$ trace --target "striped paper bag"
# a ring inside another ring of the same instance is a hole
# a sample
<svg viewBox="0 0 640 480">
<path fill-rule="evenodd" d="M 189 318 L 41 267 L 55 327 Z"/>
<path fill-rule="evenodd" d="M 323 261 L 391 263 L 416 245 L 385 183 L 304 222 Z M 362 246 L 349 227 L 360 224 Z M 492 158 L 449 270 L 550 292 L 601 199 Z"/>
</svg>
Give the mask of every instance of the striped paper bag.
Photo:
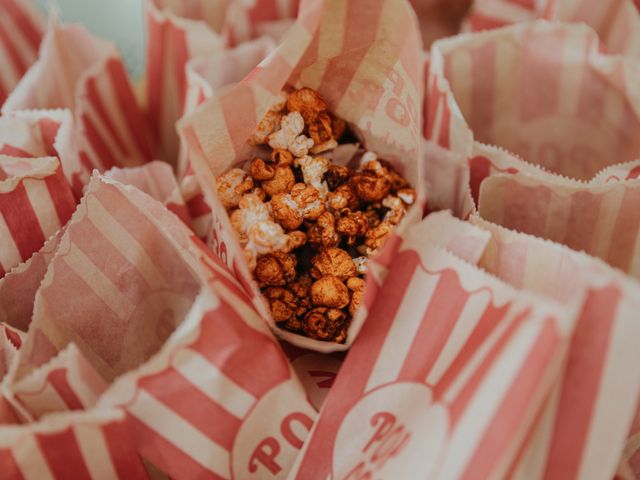
<svg viewBox="0 0 640 480">
<path fill-rule="evenodd" d="M 181 133 L 189 151 L 191 161 L 213 215 L 213 247 L 258 299 L 256 306 L 268 320 L 278 336 L 302 348 L 326 352 L 346 349 L 354 341 L 366 315 L 366 308 L 361 308 L 352 321 L 345 344 L 317 341 L 277 328 L 251 277 L 243 254 L 224 208 L 217 197 L 215 177 L 234 165 L 251 158 L 252 148 L 246 143 L 259 121 L 285 86 L 306 86 L 317 90 L 335 114 L 347 121 L 367 149 L 377 152 L 380 157 L 390 160 L 419 192 L 419 206 L 424 200 L 423 173 L 420 158 L 420 116 L 417 109 L 422 103 L 421 79 L 423 67 L 418 28 L 414 13 L 407 2 L 384 1 L 373 4 L 363 1 L 329 1 L 323 2 L 308 1 L 301 4 L 298 19 L 278 46 L 256 69 L 240 83 L 210 98 L 198 110 L 184 118 L 180 124 Z M 404 224 L 423 213 L 420 205 Z"/>
<path fill-rule="evenodd" d="M 234 48 L 226 49 L 208 56 L 191 60 L 186 66 L 187 88 L 184 110 L 184 114 L 188 115 L 207 99 L 220 89 L 228 87 L 240 81 L 254 69 L 275 47 L 274 41 L 268 37 L 261 38 L 241 44 Z M 211 210 L 206 202 L 196 175 L 191 165 L 186 146 L 181 144 L 180 155 L 178 160 L 177 173 L 180 184 L 181 191 L 187 205 L 192 220 L 194 232 L 201 238 L 205 240 L 211 229 Z"/>
<path fill-rule="evenodd" d="M 505 229 L 473 215 L 470 223 L 458 221 L 445 212 L 430 215 L 429 222 L 439 231 L 448 230 L 447 251 L 457 254 L 463 245 L 478 252 L 470 238 L 486 238 L 478 265 L 516 288 L 528 290 L 563 303 L 573 302 L 576 296 L 582 296 L 577 322 L 571 337 L 566 363 L 553 389 L 510 470 L 509 478 L 613 478 L 640 391 L 640 368 L 634 360 L 640 328 L 636 313 L 640 307 L 640 284 L 596 259 L 551 242 Z"/>
<path fill-rule="evenodd" d="M 583 249 L 632 274 L 636 274 L 636 253 L 640 239 L 640 225 L 625 220 L 634 217 L 638 204 L 635 184 L 609 181 L 603 186 L 602 177 L 615 164 L 635 161 L 640 155 L 640 138 L 636 135 L 640 122 L 636 77 L 640 74 L 640 65 L 631 59 L 599 53 L 597 35 L 585 26 L 535 22 L 502 29 L 438 41 L 431 50 L 425 135 L 444 148 L 448 148 L 467 160 L 472 195 L 488 219 L 512 228 L 564 243 L 575 249 Z M 507 203 L 497 199 L 498 191 L 490 185 L 517 182 L 507 178 L 484 181 L 490 175 L 522 173 L 531 188 L 521 188 Z M 447 183 L 446 169 L 438 168 L 431 174 Z M 506 212 L 497 212 L 492 203 L 506 207 Z M 463 168 L 457 156 L 456 167 Z"/>
<path fill-rule="evenodd" d="M 180 148 L 174 125 L 183 113 L 187 99 L 188 80 L 185 68 L 190 60 L 208 56 L 262 35 L 279 38 L 293 22 L 297 8 L 298 0 L 263 0 L 248 2 L 241 0 L 187 0 L 145 0 L 148 36 L 146 73 L 147 79 L 147 104 L 149 120 L 160 150 L 155 153 L 172 164 L 176 164 Z"/>
<path fill-rule="evenodd" d="M 597 32 L 605 48 L 611 53 L 627 55 L 640 60 L 640 13 L 637 2 L 630 0 L 547 0 L 540 1 L 527 0 L 475 0 L 466 20 L 466 29 L 473 31 L 490 29 L 541 18 L 576 23 L 586 23 Z"/>
<path fill-rule="evenodd" d="M 386 294 L 378 297 L 357 341 L 351 349 L 326 400 L 318 420 L 295 465 L 292 478 L 502 478 L 509 467 L 562 367 L 576 311 L 540 296 L 517 291 L 428 241 L 424 231 L 430 221 L 428 216 L 424 222 L 409 228 L 399 253 L 382 287 Z"/>
<path fill-rule="evenodd" d="M 24 421 L 47 414 L 38 422 L 23 425 L 23 435 L 50 423 L 52 410 L 76 427 L 72 416 L 63 415 L 64 410 L 87 409 L 87 414 L 126 410 L 129 435 L 126 439 L 144 458 L 173 478 L 283 478 L 312 426 L 315 414 L 279 345 L 252 307 L 246 293 L 226 268 L 173 213 L 138 189 L 94 175 L 83 200 L 70 221 L 35 298 L 34 314 L 29 332 L 2 385 L 15 412 Z M 105 449 L 83 451 L 79 459 L 85 466 L 105 461 Z M 65 468 L 49 458 L 47 465 L 54 478 Z M 16 447 L 7 454 L 15 461 L 26 453 Z M 77 434 L 65 439 L 72 457 Z M 38 473 L 36 464 L 33 471 L 20 464 L 20 468 L 27 478 Z M 0 445 L 9 445 L 2 436 L 7 433 L 0 428 Z"/>
<path fill-rule="evenodd" d="M 480 263 L 482 267 L 518 288 L 534 291 L 562 302 L 570 301 L 580 291 L 586 291 L 571 340 L 566 364 L 533 428 L 528 434 L 526 447 L 522 449 L 511 470 L 515 478 L 613 478 L 640 395 L 640 366 L 636 360 L 640 328 L 637 314 L 640 309 L 640 283 L 611 268 L 597 259 L 544 240 L 507 230 L 477 217 L 472 217 L 472 223 L 491 233 L 491 240 Z"/>
<path fill-rule="evenodd" d="M 135 447 L 129 422 L 126 413 L 118 409 L 103 409 L 86 412 L 67 412 L 48 416 L 47 421 L 24 425 L 0 426 L 0 466 L 3 478 L 10 479 L 87 479 L 116 478 L 138 480 L 145 480 L 149 478 L 142 461 Z"/>
<path fill-rule="evenodd" d="M 229 5 L 225 18 L 223 29 L 224 34 L 230 45 L 237 45 L 263 35 L 268 35 L 277 39 L 281 37 L 291 25 L 298 12 L 300 0 L 259 0 L 248 2 L 233 0 Z"/>
<path fill-rule="evenodd" d="M 43 16 L 33 1 L 29 0 L 1 0 L 0 5 L 0 107 L 32 63 L 36 61 L 41 40 L 44 33 L 45 22 Z"/>
<path fill-rule="evenodd" d="M 545 180 L 523 174 L 491 176 L 482 183 L 479 202 L 479 213 L 483 218 L 511 229 L 541 237 L 567 245 L 573 249 L 585 251 L 606 260 L 609 264 L 622 270 L 635 277 L 640 279 L 640 219 L 637 214 L 640 208 L 640 179 L 605 182 L 593 181 L 588 183 L 570 182 L 559 179 Z"/>
<path fill-rule="evenodd" d="M 226 43 L 221 33 L 228 5 L 231 0 L 204 1 L 200 0 L 145 0 L 145 7 L 147 27 L 146 60 L 146 103 L 148 119 L 157 145 L 154 155 L 176 165 L 178 153 L 178 140 L 174 123 L 182 116 L 187 87 L 185 67 L 190 59 L 208 55 L 224 49 Z"/>
<path fill-rule="evenodd" d="M 83 182 L 81 178 L 81 172 L 83 168 L 78 157 L 72 113 L 64 108 L 56 110 L 25 110 L 6 113 L 0 117 L 0 154 L 26 158 L 54 156 L 59 159 L 64 175 L 72 189 L 75 197 L 78 201 L 82 195 Z"/>
<path fill-rule="evenodd" d="M 53 157 L 29 158 L 12 157 L 0 154 L 0 278 L 41 249 L 49 237 L 53 235 L 67 222 L 75 208 L 76 202 L 70 187 L 63 175 L 59 160 Z"/>
<path fill-rule="evenodd" d="M 43 246 L 27 260 L 19 264 L 0 279 L 0 320 L 26 333 L 32 317 L 35 295 L 46 272 L 49 264 L 55 253 L 65 229 L 61 228 L 45 242 Z"/>
<path fill-rule="evenodd" d="M 191 227 L 191 219 L 187 207 L 183 198 L 175 176 L 170 165 L 164 162 L 158 161 L 153 161 L 139 167 L 129 167 L 121 168 L 115 167 L 104 173 L 105 177 L 113 179 L 127 185 L 132 185 L 154 198 L 162 203 L 189 227 Z"/>
<path fill-rule="evenodd" d="M 19 110 L 67 108 L 73 112 L 74 122 L 74 134 L 78 157 L 73 170 L 64 173 L 73 178 L 74 191 L 78 192 L 78 185 L 86 184 L 93 169 L 104 171 L 114 166 L 133 166 L 142 164 L 151 159 L 151 147 L 144 117 L 138 107 L 122 61 L 114 44 L 96 38 L 79 25 L 63 26 L 52 23 L 43 41 L 39 59 L 30 69 L 7 100 L 2 109 L 3 114 Z"/>
</svg>

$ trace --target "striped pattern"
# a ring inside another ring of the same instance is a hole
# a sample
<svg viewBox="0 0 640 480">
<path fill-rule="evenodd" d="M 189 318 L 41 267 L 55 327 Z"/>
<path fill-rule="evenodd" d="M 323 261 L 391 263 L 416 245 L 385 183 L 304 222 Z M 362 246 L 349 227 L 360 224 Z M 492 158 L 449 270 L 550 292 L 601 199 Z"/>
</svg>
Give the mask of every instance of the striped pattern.
<svg viewBox="0 0 640 480">
<path fill-rule="evenodd" d="M 175 124 L 182 114 L 187 90 L 185 66 L 190 59 L 209 55 L 224 48 L 224 38 L 218 33 L 224 18 L 224 2 L 202 2 L 198 1 L 182 2 L 145 0 L 148 41 L 146 54 L 147 100 L 147 115 L 158 150 L 153 155 L 176 165 L 179 151 Z M 204 19 L 214 28 L 208 29 L 200 20 Z"/>
<path fill-rule="evenodd" d="M 301 4 L 298 18 L 276 49 L 239 83 L 206 101 L 194 112 L 184 117 L 178 125 L 194 171 L 200 181 L 207 204 L 211 207 L 213 223 L 211 237 L 216 249 L 232 268 L 247 271 L 245 259 L 236 239 L 229 234 L 229 220 L 217 197 L 215 177 L 233 165 L 247 159 L 251 154 L 251 147 L 246 144 L 259 120 L 273 103 L 277 95 L 287 84 L 308 86 L 317 90 L 328 102 L 332 111 L 355 127 L 366 146 L 394 162 L 417 189 L 422 204 L 424 185 L 420 166 L 421 150 L 421 120 L 417 107 L 421 105 L 423 65 L 418 25 L 408 2 L 376 2 L 374 6 L 363 0 L 344 2 L 328 0 L 323 2 L 308 1 Z M 278 332 L 299 346 L 323 351 L 349 347 L 365 317 L 352 323 L 353 333 L 344 346 L 315 341 L 285 332 Z"/>
<path fill-rule="evenodd" d="M 275 47 L 274 42 L 267 38 L 263 38 L 242 44 L 235 48 L 216 53 L 210 56 L 192 60 L 187 65 L 187 89 L 184 108 L 184 115 L 191 113 L 217 90 L 240 81 L 256 67 Z M 188 151 L 183 145 L 180 152 L 177 169 L 180 187 L 192 220 L 194 232 L 202 239 L 207 237 L 212 226 L 211 210 L 206 202 L 199 183 L 189 159 Z"/>
<path fill-rule="evenodd" d="M 552 240 L 601 258 L 610 264 L 636 277 L 640 277 L 640 221 L 637 214 L 640 203 L 640 185 L 637 180 L 607 183 L 603 185 L 584 184 L 575 186 L 539 180 L 529 176 L 519 175 L 493 176 L 484 181 L 479 200 L 479 212 L 483 218 L 511 229 Z"/>
<path fill-rule="evenodd" d="M 4 172 L 4 178 L 0 183 L 0 278 L 22 262 L 27 260 L 44 245 L 45 241 L 65 224 L 75 209 L 75 199 L 60 167 L 59 161 L 55 158 L 25 159 L 0 155 L 0 172 Z"/>
<path fill-rule="evenodd" d="M 43 36 L 45 20 L 33 1 L 29 0 L 1 0 L 0 5 L 0 106 L 2 104 L 27 70 L 36 60 L 40 43 Z"/>
<path fill-rule="evenodd" d="M 18 408 L 29 413 L 35 420 L 48 413 L 72 410 L 86 410 L 93 406 L 99 396 L 106 388 L 106 384 L 87 360 L 74 344 L 70 344 L 57 356 L 41 368 L 11 386 L 12 399 L 18 402 Z"/>
<path fill-rule="evenodd" d="M 146 360 L 151 353 L 158 350 L 183 316 L 200 288 L 200 283 L 176 246 L 166 239 L 164 230 L 152 216 L 160 209 L 163 222 L 173 226 L 173 235 L 190 235 L 190 231 L 159 204 L 136 189 L 123 187 L 116 183 L 106 183 L 96 178 L 68 226 L 36 297 L 31 329 L 33 333 L 25 343 L 15 379 L 19 380 L 35 367 L 46 363 L 71 341 L 84 345 L 83 352 L 93 351 L 91 362 L 105 379 L 110 379 Z M 55 344 L 48 342 L 47 328 L 58 328 Z M 160 323 L 152 329 L 151 321 Z"/>
<path fill-rule="evenodd" d="M 123 413 L 112 410 L 101 413 L 73 415 L 58 417 L 57 421 L 47 424 L 38 424 L 32 427 L 16 427 L 3 435 L 0 445 L 0 467 L 3 473 L 3 478 L 14 480 L 22 479 L 33 480 L 62 478 L 99 479 L 117 478 L 148 479 L 147 474 L 133 444 L 129 425 Z"/>
<path fill-rule="evenodd" d="M 0 321 L 5 322 L 16 328 L 26 332 L 32 317 L 35 295 L 58 246 L 65 228 L 63 228 L 50 238 L 39 251 L 35 253 L 26 261 L 16 267 L 0 280 Z"/>
<path fill-rule="evenodd" d="M 191 227 L 191 220 L 189 211 L 184 201 L 171 166 L 164 162 L 158 161 L 153 161 L 140 167 L 116 168 L 111 169 L 105 173 L 105 177 L 113 179 L 128 185 L 132 185 L 164 204 L 167 208 L 175 214 L 189 227 Z"/>
<path fill-rule="evenodd" d="M 584 291 L 585 295 L 569 348 L 567 364 L 557 384 L 554 394 L 547 399 L 545 407 L 529 437 L 527 448 L 522 450 L 518 460 L 512 467 L 512 473 L 521 478 L 613 478 L 624 440 L 633 417 L 640 388 L 640 368 L 635 361 L 636 339 L 640 332 L 637 320 L 640 294 L 640 283 L 631 280 L 597 260 L 555 244 L 511 231 L 475 217 L 473 223 L 490 232 L 492 239 L 479 265 L 516 287 L 535 291 L 564 302 L 574 298 L 577 292 Z M 629 440 L 632 445 L 634 440 L 632 435 Z"/>
<path fill-rule="evenodd" d="M 18 85 L 3 107 L 3 113 L 28 109 L 66 108 L 72 110 L 75 123 L 74 129 L 76 148 L 72 166 L 64 165 L 66 175 L 72 179 L 70 183 L 78 195 L 82 185 L 86 184 L 93 168 L 103 171 L 114 166 L 132 166 L 142 164 L 150 160 L 152 155 L 146 123 L 138 107 L 121 59 L 117 53 L 114 45 L 92 37 L 83 27 L 53 25 L 44 38 L 40 57 L 30 72 Z M 62 62 L 61 57 L 73 61 Z"/>
<path fill-rule="evenodd" d="M 80 178 L 81 173 L 84 169 L 78 160 L 73 132 L 73 116 L 69 110 L 29 110 L 4 113 L 0 118 L 0 153 L 5 155 L 21 157 L 37 157 L 56 156 L 60 161 L 63 172 L 77 199 L 81 199 L 83 183 Z"/>
<path fill-rule="evenodd" d="M 485 30 L 541 18 L 566 22 L 585 23 L 593 28 L 598 34 L 607 51 L 616 54 L 621 54 L 640 59 L 640 12 L 634 0 L 545 0 L 541 1 L 517 0 L 475 0 L 466 20 L 466 27 L 472 31 Z"/>
<path fill-rule="evenodd" d="M 465 29 L 470 30 L 474 32 L 502 27 L 516 23 L 525 22 L 541 18 L 549 18 L 553 9 L 557 3 L 564 1 L 568 3 L 573 0 L 544 0 L 540 1 L 528 0 L 474 0 L 465 20 Z"/>
<path fill-rule="evenodd" d="M 245 42 L 257 37 L 263 32 L 268 29 L 268 25 L 274 25 L 278 22 L 283 20 L 295 18 L 299 8 L 300 0 L 258 0 L 249 4 L 238 0 L 230 2 L 222 29 L 224 35 L 232 46 Z"/>
<path fill-rule="evenodd" d="M 199 313 L 197 338 L 181 348 L 174 348 L 168 365 L 156 373 L 141 375 L 137 381 L 137 394 L 126 406 L 142 454 L 173 477 L 198 478 L 231 478 L 230 460 L 235 438 L 243 422 L 260 399 L 269 391 L 291 377 L 290 367 L 276 343 L 268 336 L 248 326 L 235 310 L 227 304 L 221 304 L 216 309 Z M 299 386 L 298 397 L 286 400 L 292 410 L 307 404 L 302 390 Z M 274 418 L 272 428 L 275 433 L 279 427 L 279 419 Z M 146 370 L 155 370 L 152 364 Z"/>
<path fill-rule="evenodd" d="M 470 156 L 470 139 L 504 148 L 528 162 L 558 174 L 575 179 L 590 180 L 596 173 L 612 164 L 636 160 L 640 155 L 640 141 L 635 133 L 640 127 L 639 106 L 628 79 L 640 72 L 637 65 L 621 57 L 604 55 L 599 52 L 597 35 L 583 25 L 560 25 L 537 22 L 498 31 L 438 41 L 432 48 L 431 73 L 429 87 L 433 101 L 428 104 L 430 129 L 426 137 L 446 147 Z"/>
<path fill-rule="evenodd" d="M 401 382 L 420 382 L 432 390 L 435 404 L 447 411 L 449 431 L 438 447 L 440 452 L 430 478 L 500 478 L 517 452 L 514 447 L 518 445 L 552 384 L 553 376 L 559 369 L 565 339 L 559 327 L 568 319 L 561 309 L 547 304 L 542 300 L 517 293 L 440 249 L 416 239 L 404 246 L 384 283 L 404 295 L 387 295 L 375 304 L 357 342 L 352 348 L 328 397 L 294 478 L 345 476 L 348 471 L 333 471 L 337 463 L 348 468 L 355 467 L 361 454 L 358 444 L 346 451 L 334 443 L 344 418 L 364 396 L 381 386 Z M 385 466 L 385 474 L 402 476 L 403 465 L 390 458 Z M 394 411 L 392 403 L 378 406 L 381 411 Z M 424 442 L 419 431 L 408 442 Z M 362 430 L 368 428 L 369 418 L 361 418 Z M 340 455 L 353 456 L 353 466 Z M 418 242 L 423 244 L 419 253 L 412 249 Z M 367 466 L 375 473 L 375 463 Z"/>
<path fill-rule="evenodd" d="M 24 332 L 16 329 L 4 323 L 0 323 L 0 379 L 2 379 L 6 374 L 15 358 L 24 338 Z M 5 411 L 1 414 L 5 417 Z M 1 402 L 5 402 L 4 398 Z M 4 417 L 3 422 L 6 420 Z"/>
<path fill-rule="evenodd" d="M 136 466 L 137 458 L 130 452 L 137 452 L 173 477 L 231 478 L 231 454 L 238 456 L 249 446 L 244 439 L 239 448 L 234 442 L 247 422 L 258 427 L 247 427 L 249 441 L 259 443 L 261 435 L 279 435 L 283 418 L 290 414 L 301 415 L 311 424 L 313 413 L 300 384 L 294 379 L 288 361 L 262 319 L 255 312 L 246 293 L 229 271 L 191 232 L 159 203 L 136 189 L 96 176 L 66 230 L 36 297 L 33 322 L 8 379 L 14 409 L 34 418 L 56 411 L 88 409 L 98 403 L 93 411 L 106 412 L 111 407 L 126 410 L 126 438 L 121 439 L 129 454 L 121 460 L 109 442 L 107 428 L 116 429 L 114 422 L 99 423 L 99 434 L 91 423 L 71 420 L 72 427 L 53 435 L 30 437 L 3 450 L 4 435 L 0 437 L 0 464 L 7 465 L 8 478 L 66 478 L 73 467 L 76 476 L 110 478 L 115 470 L 119 475 Z M 276 413 L 267 423 L 250 415 L 259 407 Z M 287 469 L 299 446 L 278 458 Z M 105 381 L 138 367 L 142 367 L 120 377 L 107 391 Z M 241 471 L 235 478 L 247 478 Z"/>
</svg>

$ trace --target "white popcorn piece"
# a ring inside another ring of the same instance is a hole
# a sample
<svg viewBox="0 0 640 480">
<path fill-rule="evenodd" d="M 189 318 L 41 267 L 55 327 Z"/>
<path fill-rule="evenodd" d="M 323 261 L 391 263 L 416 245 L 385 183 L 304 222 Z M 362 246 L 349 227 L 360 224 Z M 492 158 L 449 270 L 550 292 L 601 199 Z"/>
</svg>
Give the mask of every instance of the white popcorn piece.
<svg viewBox="0 0 640 480">
<path fill-rule="evenodd" d="M 356 269 L 357 273 L 363 275 L 367 273 L 368 269 L 368 258 L 365 256 L 361 256 L 359 257 L 353 258 L 353 261 L 356 266 Z"/>
<path fill-rule="evenodd" d="M 269 135 L 269 146 L 274 149 L 288 149 L 294 156 L 299 157 L 306 155 L 310 149 L 314 145 L 313 140 L 302 134 L 304 127 L 304 121 L 302 115 L 298 112 L 292 112 L 282 117 L 280 124 L 280 129 Z"/>
<path fill-rule="evenodd" d="M 312 186 L 317 189 L 323 199 L 327 194 L 329 190 L 327 183 L 323 179 L 324 175 L 329 169 L 330 161 L 324 157 L 320 156 L 314 157 L 309 156 L 305 156 L 296 159 L 296 166 L 300 166 L 305 183 Z"/>
</svg>

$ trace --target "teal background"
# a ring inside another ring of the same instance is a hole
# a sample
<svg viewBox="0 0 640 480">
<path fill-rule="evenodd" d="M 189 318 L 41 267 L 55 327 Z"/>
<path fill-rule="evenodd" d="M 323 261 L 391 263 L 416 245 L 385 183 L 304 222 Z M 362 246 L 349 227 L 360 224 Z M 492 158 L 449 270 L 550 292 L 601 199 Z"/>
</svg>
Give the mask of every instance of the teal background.
<svg viewBox="0 0 640 480">
<path fill-rule="evenodd" d="M 81 23 L 97 36 L 116 42 L 132 76 L 139 77 L 143 71 L 144 45 L 144 20 L 142 0 L 36 0 L 44 10 L 55 9 L 64 23 Z"/>
</svg>

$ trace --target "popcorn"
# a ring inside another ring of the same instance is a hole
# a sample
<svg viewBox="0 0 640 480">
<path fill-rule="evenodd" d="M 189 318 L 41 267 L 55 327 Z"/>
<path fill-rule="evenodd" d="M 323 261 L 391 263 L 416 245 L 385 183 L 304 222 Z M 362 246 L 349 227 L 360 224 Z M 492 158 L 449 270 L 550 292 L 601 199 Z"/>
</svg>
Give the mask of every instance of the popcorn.
<svg viewBox="0 0 640 480">
<path fill-rule="evenodd" d="M 274 149 L 271 154 L 271 161 L 277 165 L 281 167 L 292 166 L 294 159 L 292 153 L 285 149 Z"/>
<path fill-rule="evenodd" d="M 308 138 L 303 135 L 299 135 L 290 142 L 288 146 L 290 152 L 296 157 L 300 157 L 304 156 L 308 154 L 310 149 L 314 146 L 313 140 Z"/>
<path fill-rule="evenodd" d="M 316 144 L 309 150 L 312 154 L 317 154 L 322 153 L 335 148 L 339 145 L 338 144 L 334 139 L 330 139 L 322 143 Z"/>
<path fill-rule="evenodd" d="M 369 256 L 374 255 L 383 245 L 391 234 L 393 230 L 394 225 L 387 221 L 382 221 L 380 224 L 368 230 L 365 236 L 364 248 L 359 250 L 360 251 Z"/>
<path fill-rule="evenodd" d="M 329 211 L 325 211 L 317 220 L 317 222 L 308 227 L 308 242 L 318 248 L 324 248 L 335 247 L 340 243 L 341 239 L 335 228 L 336 222 L 335 216 Z"/>
<path fill-rule="evenodd" d="M 316 145 L 325 143 L 331 140 L 335 142 L 332 135 L 332 121 L 330 116 L 327 113 L 323 112 L 317 115 L 317 116 L 308 126 L 309 135 Z"/>
<path fill-rule="evenodd" d="M 310 307 L 309 291 L 314 280 L 306 273 L 300 275 L 292 282 L 287 285 L 287 287 L 297 298 L 297 306 L 296 315 L 299 317 L 303 317 L 308 311 Z"/>
<path fill-rule="evenodd" d="M 254 194 L 245 194 L 236 205 L 240 208 L 231 214 L 231 221 L 232 225 L 240 237 L 241 244 L 246 244 L 247 240 L 247 233 L 250 227 L 260 222 L 267 221 L 272 219 L 267 206 L 259 196 Z"/>
<path fill-rule="evenodd" d="M 303 217 L 296 202 L 291 198 L 291 194 L 281 193 L 273 196 L 270 202 L 271 211 L 276 221 L 279 222 L 282 227 L 288 230 L 294 230 L 300 227 L 303 221 Z"/>
<path fill-rule="evenodd" d="M 345 166 L 330 164 L 328 170 L 325 174 L 324 179 L 327 183 L 330 190 L 333 190 L 347 182 L 351 174 L 351 169 Z"/>
<path fill-rule="evenodd" d="M 279 112 L 270 110 L 259 123 L 252 137 L 249 142 L 254 145 L 259 145 L 268 143 L 270 135 L 277 130 L 283 116 Z"/>
<path fill-rule="evenodd" d="M 280 225 L 271 221 L 259 221 L 248 228 L 247 233 L 247 242 L 245 248 L 245 253 L 249 262 L 249 266 L 251 271 L 255 269 L 257 262 L 257 257 L 260 255 L 286 249 L 290 240 Z"/>
<path fill-rule="evenodd" d="M 358 277 L 352 277 L 347 280 L 346 285 L 348 289 L 352 292 L 351 300 L 349 306 L 349 313 L 352 317 L 354 315 L 361 302 L 364 295 L 365 286 L 365 282 L 362 278 Z M 364 257 L 358 257 L 361 258 L 366 258 Z"/>
<path fill-rule="evenodd" d="M 410 206 L 414 204 L 416 199 L 416 193 L 415 189 L 411 188 L 402 188 L 397 190 L 397 195 L 405 204 Z"/>
<path fill-rule="evenodd" d="M 358 237 L 363 237 L 366 233 L 368 229 L 368 220 L 365 214 L 360 211 L 352 212 L 348 209 L 344 209 L 341 213 L 345 215 L 338 219 L 336 223 L 336 231 L 344 237 L 347 245 L 354 245 Z"/>
<path fill-rule="evenodd" d="M 288 110 L 292 112 L 299 112 L 303 118 L 305 123 L 309 124 L 315 122 L 319 115 L 326 112 L 328 107 L 326 103 L 317 92 L 309 88 L 302 88 L 288 95 L 287 106 Z"/>
<path fill-rule="evenodd" d="M 382 166 L 377 160 L 365 162 L 361 171 L 356 172 L 351 178 L 350 182 L 355 192 L 360 199 L 369 202 L 376 202 L 380 201 L 388 194 L 391 189 L 391 182 L 389 178 L 387 169 Z"/>
<path fill-rule="evenodd" d="M 330 275 L 325 275 L 312 284 L 310 291 L 312 303 L 317 306 L 325 306 L 339 309 L 348 305 L 350 301 L 349 291 L 343 282 L 339 280 L 336 276 Z"/>
<path fill-rule="evenodd" d="M 304 245 L 307 241 L 307 234 L 301 231 L 295 231 L 287 234 L 286 247 L 282 250 L 288 253 Z"/>
<path fill-rule="evenodd" d="M 285 92 L 281 92 L 276 101 L 269 110 L 263 119 L 259 123 L 252 137 L 248 143 L 255 145 L 267 144 L 269 135 L 270 135 L 277 130 L 282 118 L 281 110 L 283 109 L 287 102 L 287 95 Z"/>
<path fill-rule="evenodd" d="M 250 142 L 262 146 L 263 153 L 244 165 L 246 171 L 236 168 L 219 177 L 219 194 L 231 217 L 232 225 L 237 232 L 251 271 L 267 302 L 278 327 L 318 340 L 338 342 L 345 341 L 350 322 L 363 298 L 369 256 L 377 253 L 416 199 L 416 193 L 391 163 L 379 158 L 375 152 L 363 152 L 358 169 L 336 164 L 322 154 L 336 148 L 346 129 L 346 123 L 331 114 L 325 101 L 311 89 L 303 88 L 280 97 L 260 123 Z"/>
<path fill-rule="evenodd" d="M 351 210 L 357 210 L 359 205 L 359 199 L 351 185 L 347 184 L 344 184 L 337 187 L 334 192 L 329 192 L 328 197 L 328 205 L 332 210 L 338 211 L 348 207 Z"/>
<path fill-rule="evenodd" d="M 291 230 L 297 229 L 302 223 L 304 219 L 311 220 L 315 220 L 324 212 L 325 208 L 319 196 L 319 192 L 314 187 L 308 186 L 302 183 L 297 183 L 292 189 L 290 194 L 278 194 L 273 197 L 271 201 L 271 210 L 275 219 L 286 229 Z"/>
<path fill-rule="evenodd" d="M 295 279 L 297 262 L 295 255 L 288 254 L 281 252 L 275 252 L 262 256 L 258 259 L 254 274 L 258 283 L 261 287 L 266 286 L 283 286 Z"/>
<path fill-rule="evenodd" d="M 252 178 L 256 180 L 263 181 L 272 179 L 275 175 L 276 171 L 276 166 L 271 164 L 267 164 L 262 158 L 257 158 L 251 162 L 249 172 Z"/>
<path fill-rule="evenodd" d="M 318 190 L 323 197 L 328 193 L 328 186 L 324 179 L 324 175 L 329 169 L 329 160 L 324 157 L 318 157 L 305 156 L 296 159 L 295 165 L 300 167 L 305 183 L 312 186 Z"/>
<path fill-rule="evenodd" d="M 290 322 L 296 318 L 296 299 L 293 293 L 285 288 L 279 287 L 268 287 L 262 292 L 270 304 L 270 307 L 275 323 Z"/>
<path fill-rule="evenodd" d="M 249 191 L 253 188 L 253 180 L 246 172 L 238 168 L 234 168 L 216 178 L 218 195 L 226 209 L 237 207 L 243 194 Z"/>
<path fill-rule="evenodd" d="M 389 195 L 382 200 L 382 205 L 390 210 L 384 215 L 384 221 L 396 225 L 399 223 L 404 216 L 406 212 L 406 207 L 404 203 L 401 199 L 393 195 Z"/>
<path fill-rule="evenodd" d="M 302 134 L 304 127 L 304 121 L 302 115 L 297 112 L 292 112 L 282 117 L 280 124 L 280 129 L 269 135 L 268 144 L 274 149 L 288 149 L 294 156 L 299 157 L 306 155 L 308 151 L 314 144 L 313 140 Z"/>
<path fill-rule="evenodd" d="M 323 307 L 318 307 L 313 309 L 304 317 L 303 328 L 305 334 L 311 338 L 321 340 L 332 340 L 339 343 L 343 342 L 346 338 L 347 324 L 346 326 L 347 315 L 339 309 Z"/>
<path fill-rule="evenodd" d="M 280 193 L 289 192 L 295 184 L 295 177 L 291 168 L 287 166 L 288 167 L 276 167 L 275 169 L 274 176 L 270 179 L 262 182 L 262 188 L 268 196 L 272 196 Z"/>
<path fill-rule="evenodd" d="M 345 280 L 348 278 L 356 275 L 356 267 L 350 255 L 345 250 L 334 247 L 323 250 L 311 259 L 312 267 L 310 273 L 312 277 L 318 279 L 326 275 L 334 275 L 341 280 Z"/>
</svg>

